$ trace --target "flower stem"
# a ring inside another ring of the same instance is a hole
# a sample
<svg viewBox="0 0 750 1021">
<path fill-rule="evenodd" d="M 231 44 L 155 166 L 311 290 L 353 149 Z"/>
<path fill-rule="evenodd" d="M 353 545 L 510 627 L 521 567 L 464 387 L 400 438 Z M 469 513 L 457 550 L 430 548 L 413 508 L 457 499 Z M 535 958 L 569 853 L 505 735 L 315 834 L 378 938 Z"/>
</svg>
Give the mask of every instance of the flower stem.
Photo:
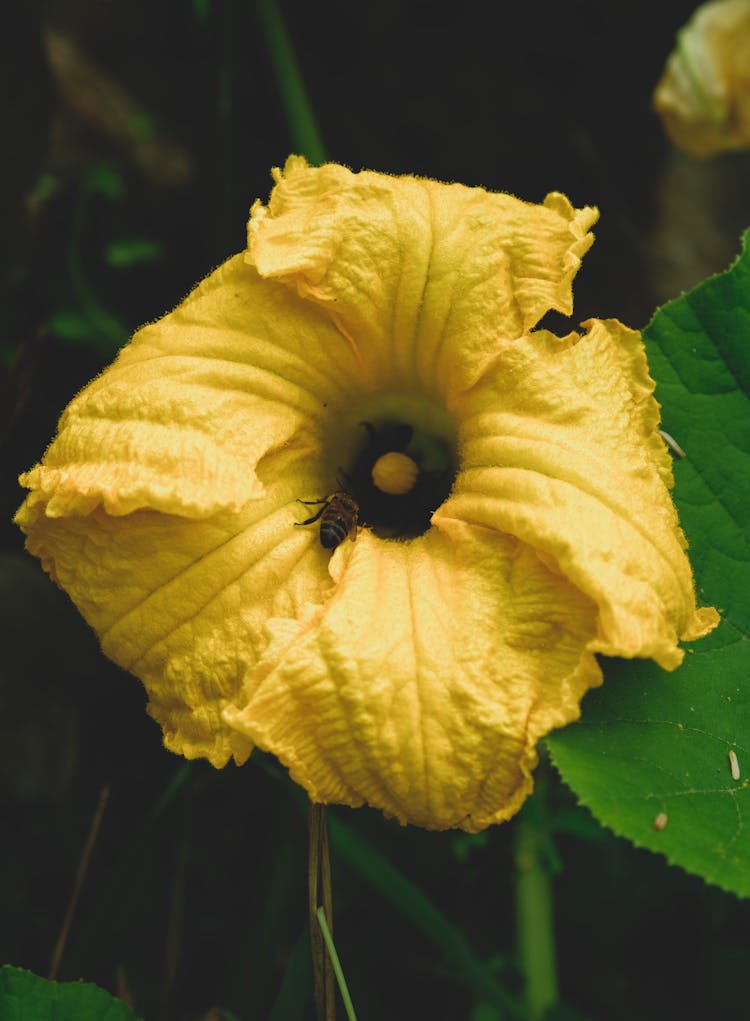
<svg viewBox="0 0 750 1021">
<path fill-rule="evenodd" d="M 305 87 L 301 72 L 287 31 L 275 0 L 256 0 L 256 7 L 280 94 L 295 151 L 304 156 L 313 164 L 320 164 L 326 161 L 325 149 Z"/>
<path fill-rule="evenodd" d="M 339 989 L 349 1021 L 356 1021 L 356 1016 L 345 979 L 332 937 L 327 924 L 325 912 L 321 905 L 317 911 L 317 917 L 333 968 Z"/>
<path fill-rule="evenodd" d="M 516 823 L 515 844 L 516 888 L 516 917 L 518 957 L 525 988 L 526 1015 L 529 1021 L 539 1021 L 548 1009 L 557 1003 L 558 997 L 553 912 L 552 882 L 549 869 L 548 834 L 544 818 L 543 783 L 538 786 L 535 796 L 530 799 Z"/>
<path fill-rule="evenodd" d="M 320 925 L 320 910 L 322 910 L 332 930 L 332 902 L 329 845 L 325 806 L 310 801 L 308 823 L 309 848 L 308 867 L 308 899 L 313 974 L 314 996 L 318 1021 L 335 1021 L 335 996 L 333 979 L 334 975 L 331 956 L 326 951 L 325 933 L 331 940 L 331 933 L 327 924 L 324 931 Z"/>
<path fill-rule="evenodd" d="M 108 356 L 122 344 L 130 334 L 130 330 L 105 308 L 99 301 L 87 278 L 83 265 L 81 251 L 86 220 L 91 197 L 91 188 L 89 182 L 84 182 L 81 186 L 76 203 L 67 256 L 68 276 L 75 296 L 91 325 L 102 334 L 102 339 L 97 346 L 101 352 Z"/>
<path fill-rule="evenodd" d="M 217 106 L 219 144 L 218 149 L 219 191 L 218 200 L 219 206 L 217 219 L 218 227 L 218 251 L 222 257 L 229 247 L 230 231 L 230 209 L 234 192 L 236 156 L 234 134 L 237 122 L 235 106 L 237 67 L 236 49 L 237 43 L 237 16 L 235 0 L 224 0 L 218 7 L 220 22 L 219 34 L 220 46 L 220 57 L 218 69 Z"/>
<path fill-rule="evenodd" d="M 65 914 L 64 920 L 54 948 L 48 975 L 49 980 L 56 980 L 67 938 L 85 878 L 109 797 L 110 789 L 105 785 L 100 792 L 98 803 L 80 859 L 73 887 Z"/>
</svg>

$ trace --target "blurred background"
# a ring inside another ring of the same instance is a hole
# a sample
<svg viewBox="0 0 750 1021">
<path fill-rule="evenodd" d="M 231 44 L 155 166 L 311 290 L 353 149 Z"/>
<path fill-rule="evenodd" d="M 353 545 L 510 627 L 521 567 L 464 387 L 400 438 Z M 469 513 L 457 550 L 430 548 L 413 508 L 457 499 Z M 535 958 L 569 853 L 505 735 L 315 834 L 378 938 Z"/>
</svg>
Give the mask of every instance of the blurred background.
<svg viewBox="0 0 750 1021">
<path fill-rule="evenodd" d="M 270 192 L 269 170 L 294 150 L 262 17 L 269 5 L 248 0 L 28 0 L 5 12 L 0 49 L 0 251 L 2 399 L 0 403 L 0 589 L 5 626 L 0 657 L 0 959 L 46 974 L 101 790 L 110 794 L 58 976 L 91 980 L 123 996 L 145 1020 L 313 1018 L 307 941 L 306 804 L 275 763 L 258 756 L 241 769 L 186 763 L 164 751 L 139 683 L 103 659 L 94 636 L 23 548 L 11 518 L 21 499 L 16 476 L 39 459 L 69 398 L 111 359 L 135 328 L 169 310 L 222 259 L 244 247 L 249 205 Z M 596 243 L 576 280 L 576 322 L 594 314 L 643 327 L 657 305 L 729 264 L 750 221 L 749 160 L 742 154 L 699 163 L 669 148 L 649 101 L 677 31 L 697 5 L 689 2 L 464 3 L 453 6 L 403 1 L 298 3 L 278 2 L 329 158 L 353 167 L 461 181 L 539 201 L 552 189 L 601 209 Z M 519 995 L 514 909 L 514 824 L 475 836 L 404 829 L 367 810 L 331 810 L 335 938 L 360 1019 L 429 1017 L 486 1021 L 506 1017 L 497 988 Z M 704 1018 L 737 1009 L 747 991 L 749 906 L 600 830 L 550 771 L 542 773 L 546 809 L 542 858 L 553 879 L 561 1005 L 554 1017 L 599 1019 Z"/>
</svg>

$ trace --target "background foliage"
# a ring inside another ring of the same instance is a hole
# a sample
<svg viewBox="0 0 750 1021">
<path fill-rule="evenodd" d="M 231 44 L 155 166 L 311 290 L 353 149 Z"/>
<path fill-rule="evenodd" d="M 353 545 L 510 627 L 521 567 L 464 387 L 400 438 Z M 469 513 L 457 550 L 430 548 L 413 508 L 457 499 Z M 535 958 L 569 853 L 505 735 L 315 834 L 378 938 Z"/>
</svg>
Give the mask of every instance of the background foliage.
<svg viewBox="0 0 750 1021">
<path fill-rule="evenodd" d="M 28 557 L 10 519 L 20 499 L 15 476 L 38 458 L 70 396 L 100 369 L 134 328 L 171 307 L 211 268 L 242 245 L 251 199 L 269 193 L 269 172 L 292 148 L 257 4 L 235 0 L 131 0 L 46 0 L 14 6 L 0 35 L 0 125 L 7 158 L 0 165 L 3 399 L 0 403 L 2 486 L 0 589 L 5 626 L 0 661 L 0 959 L 46 975 L 90 823 L 104 786 L 110 795 L 58 977 L 93 981 L 119 994 L 144 1018 L 312 1018 L 307 940 L 304 802 L 272 761 L 259 757 L 241 770 L 184 763 L 164 751 L 138 683 L 101 658 L 94 636 Z M 650 94 L 677 30 L 695 3 L 503 5 L 504 32 L 487 31 L 487 6 L 471 0 L 454 9 L 424 2 L 330 3 L 281 5 L 329 156 L 350 165 L 480 184 L 537 201 L 551 188 L 602 209 L 596 242 L 576 282 L 576 321 L 598 314 L 643 327 L 658 304 L 730 264 L 750 217 L 747 156 L 738 154 L 701 165 L 670 151 L 649 108 Z M 515 912 L 518 826 L 510 824 L 474 837 L 402 829 L 367 811 L 334 810 L 332 824 L 336 942 L 360 1018 L 451 1017 L 485 1021 L 513 1015 L 520 984 Z M 600 828 L 543 764 L 540 791 L 521 818 L 536 828 L 538 860 L 553 874 L 562 1017 L 607 1020 L 718 1016 L 747 1002 L 750 906 Z M 691 492 L 686 470 L 677 465 L 678 495 Z M 655 366 L 656 377 L 668 385 L 668 366 Z M 624 686 L 614 669 L 611 689 Z"/>
</svg>

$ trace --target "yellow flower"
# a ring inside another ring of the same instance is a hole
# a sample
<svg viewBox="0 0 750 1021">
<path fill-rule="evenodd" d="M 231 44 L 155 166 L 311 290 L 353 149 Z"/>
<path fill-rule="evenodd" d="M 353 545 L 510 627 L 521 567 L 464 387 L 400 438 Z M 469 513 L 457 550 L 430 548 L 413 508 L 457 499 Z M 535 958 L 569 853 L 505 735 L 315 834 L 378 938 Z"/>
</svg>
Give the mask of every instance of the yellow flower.
<svg viewBox="0 0 750 1021">
<path fill-rule="evenodd" d="M 707 157 L 728 150 L 744 149 L 750 146 L 750 0 L 715 0 L 699 7 L 678 35 L 676 48 L 669 58 L 663 75 L 654 93 L 654 104 L 672 141 L 677 147 L 694 156 Z"/>
<path fill-rule="evenodd" d="M 308 164 L 291 156 L 266 205 L 253 206 L 247 250 L 215 270 L 173 313 L 139 331 L 114 362 L 71 403 L 42 462 L 20 480 L 31 490 L 16 519 L 28 536 L 27 545 L 99 633 L 104 653 L 142 679 L 169 749 L 223 766 L 231 756 L 241 764 L 255 746 L 274 752 L 315 801 L 375 806 L 405 823 L 476 831 L 513 815 L 530 791 L 540 737 L 578 716 L 581 696 L 602 679 L 594 654 L 652 657 L 669 670 L 683 659 L 676 642 L 705 634 L 716 622 L 715 610 L 696 610 L 692 575 L 669 491 L 672 479 L 640 336 L 615 321 L 587 322 L 585 334 L 559 338 L 534 326 L 548 309 L 571 313 L 571 281 L 591 243 L 595 209 L 576 210 L 558 193 L 535 205 L 478 188 Z M 386 474 L 396 481 L 379 487 L 374 465 L 390 452 L 402 455 Z M 320 542 L 335 528 L 332 555 Z"/>
</svg>

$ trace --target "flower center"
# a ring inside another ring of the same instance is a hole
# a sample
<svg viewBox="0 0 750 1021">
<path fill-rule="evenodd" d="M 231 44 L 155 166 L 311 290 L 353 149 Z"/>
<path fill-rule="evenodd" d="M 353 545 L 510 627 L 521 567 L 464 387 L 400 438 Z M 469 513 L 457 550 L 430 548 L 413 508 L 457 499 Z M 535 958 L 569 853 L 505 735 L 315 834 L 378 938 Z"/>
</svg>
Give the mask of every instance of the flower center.
<svg viewBox="0 0 750 1021">
<path fill-rule="evenodd" d="M 391 495 L 406 495 L 414 488 L 419 476 L 419 466 L 409 455 L 396 451 L 391 451 L 380 456 L 374 464 L 371 473 L 372 480 L 377 489 L 384 493 Z"/>
<path fill-rule="evenodd" d="M 344 462 L 339 464 L 341 480 L 359 505 L 359 524 L 372 529 L 378 537 L 404 539 L 416 537 L 429 529 L 431 515 L 446 500 L 454 481 L 458 464 L 455 426 L 445 412 L 431 403 L 418 398 L 379 395 L 357 406 L 357 415 L 345 424 L 344 444 L 348 446 Z"/>
</svg>

